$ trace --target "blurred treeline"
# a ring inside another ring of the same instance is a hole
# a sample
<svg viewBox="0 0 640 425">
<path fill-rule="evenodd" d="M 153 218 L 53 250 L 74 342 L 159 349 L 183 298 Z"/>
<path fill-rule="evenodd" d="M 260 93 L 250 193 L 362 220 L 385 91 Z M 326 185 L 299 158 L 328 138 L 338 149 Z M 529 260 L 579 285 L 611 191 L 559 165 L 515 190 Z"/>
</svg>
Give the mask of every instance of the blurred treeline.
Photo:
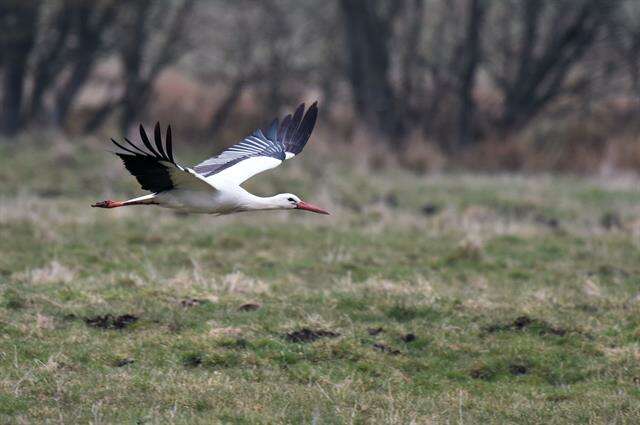
<svg viewBox="0 0 640 425">
<path fill-rule="evenodd" d="M 524 168 L 595 169 L 612 160 L 616 165 L 640 165 L 640 148 L 636 139 L 640 109 L 640 2 L 636 0 L 77 0 L 0 0 L 1 133 L 10 136 L 27 129 L 54 128 L 67 133 L 92 133 L 106 129 L 128 133 L 138 121 L 159 119 L 179 125 L 182 133 L 196 139 L 220 138 L 222 131 L 247 131 L 260 120 L 291 110 L 301 100 L 320 99 L 323 130 L 327 143 L 350 142 L 395 153 L 412 167 L 419 156 L 457 159 L 466 165 L 516 169 Z M 417 168 L 433 166 L 418 162 Z"/>
</svg>

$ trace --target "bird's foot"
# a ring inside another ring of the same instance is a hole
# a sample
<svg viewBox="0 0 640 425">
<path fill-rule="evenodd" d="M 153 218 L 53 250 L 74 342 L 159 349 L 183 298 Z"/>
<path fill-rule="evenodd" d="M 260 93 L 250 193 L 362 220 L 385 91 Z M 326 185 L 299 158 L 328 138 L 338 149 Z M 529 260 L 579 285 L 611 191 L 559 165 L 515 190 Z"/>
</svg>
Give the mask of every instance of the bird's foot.
<svg viewBox="0 0 640 425">
<path fill-rule="evenodd" d="M 123 202 L 110 200 L 105 200 L 91 205 L 92 207 L 103 208 L 114 208 L 118 207 L 123 206 Z"/>
</svg>

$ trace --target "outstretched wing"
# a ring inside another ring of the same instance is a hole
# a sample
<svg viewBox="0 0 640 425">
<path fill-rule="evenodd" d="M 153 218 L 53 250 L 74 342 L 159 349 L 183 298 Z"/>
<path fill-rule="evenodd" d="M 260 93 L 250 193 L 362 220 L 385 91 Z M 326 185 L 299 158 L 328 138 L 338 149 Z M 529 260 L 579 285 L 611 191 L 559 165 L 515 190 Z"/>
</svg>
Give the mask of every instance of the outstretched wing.
<svg viewBox="0 0 640 425">
<path fill-rule="evenodd" d="M 197 190 L 205 190 L 212 191 L 216 188 L 190 168 L 183 167 L 175 162 L 172 149 L 171 127 L 167 126 L 165 141 L 163 145 L 159 122 L 155 124 L 154 135 L 155 148 L 149 139 L 142 125 L 139 126 L 141 140 L 144 146 L 139 146 L 124 138 L 127 145 L 121 144 L 112 139 L 110 140 L 122 151 L 114 153 L 123 160 L 126 169 L 135 177 L 143 189 L 153 192 L 160 192 L 178 188 Z"/>
<path fill-rule="evenodd" d="M 195 171 L 205 177 L 207 181 L 214 182 L 220 178 L 238 185 L 257 174 L 280 165 L 285 159 L 289 159 L 301 152 L 309 139 L 315 125 L 317 117 L 317 101 L 305 111 L 305 105 L 301 104 L 293 115 L 289 114 L 279 123 L 278 119 L 274 120 L 266 131 L 257 130 L 237 144 L 227 149 L 218 155 L 205 160 L 194 167 Z"/>
</svg>

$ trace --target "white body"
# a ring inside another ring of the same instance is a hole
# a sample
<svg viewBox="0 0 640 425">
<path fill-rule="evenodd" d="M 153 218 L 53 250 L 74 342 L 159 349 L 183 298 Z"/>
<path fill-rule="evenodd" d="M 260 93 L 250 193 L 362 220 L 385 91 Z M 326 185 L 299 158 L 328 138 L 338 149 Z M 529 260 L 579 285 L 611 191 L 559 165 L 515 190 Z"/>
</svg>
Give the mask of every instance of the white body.
<svg viewBox="0 0 640 425">
<path fill-rule="evenodd" d="M 188 188 L 179 188 L 156 194 L 148 195 L 149 203 L 154 203 L 160 206 L 184 212 L 221 215 L 244 211 L 255 210 L 281 209 L 281 204 L 276 202 L 278 197 L 259 197 L 250 193 L 238 185 L 217 178 L 217 184 L 208 191 L 204 190 L 196 190 Z"/>
</svg>

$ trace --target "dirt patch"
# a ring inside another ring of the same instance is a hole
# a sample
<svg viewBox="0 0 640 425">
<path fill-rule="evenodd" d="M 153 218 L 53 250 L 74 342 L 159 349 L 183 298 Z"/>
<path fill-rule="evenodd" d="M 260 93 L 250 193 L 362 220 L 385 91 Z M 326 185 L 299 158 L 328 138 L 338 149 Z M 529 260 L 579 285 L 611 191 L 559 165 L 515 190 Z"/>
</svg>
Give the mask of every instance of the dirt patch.
<svg viewBox="0 0 640 425">
<path fill-rule="evenodd" d="M 483 330 L 488 333 L 493 333 L 507 331 L 520 331 L 529 330 L 537 333 L 540 335 L 548 335 L 565 336 L 569 331 L 566 329 L 552 326 L 548 322 L 530 317 L 525 315 L 526 316 L 521 316 L 509 323 L 499 323 L 488 326 Z"/>
<path fill-rule="evenodd" d="M 559 229 L 560 227 L 560 223 L 558 219 L 554 217 L 549 217 L 547 216 L 542 214 L 538 214 L 535 218 L 536 223 L 546 226 L 552 229 Z"/>
<path fill-rule="evenodd" d="M 246 312 L 258 310 L 260 307 L 261 309 L 261 305 L 257 303 L 245 303 L 238 308 L 239 311 L 243 311 Z"/>
<path fill-rule="evenodd" d="M 129 358 L 124 358 L 116 361 L 114 364 L 115 367 L 121 367 L 134 363 L 134 360 Z"/>
<path fill-rule="evenodd" d="M 603 264 L 598 267 L 596 271 L 590 272 L 589 271 L 589 275 L 598 275 L 606 277 L 613 277 L 626 278 L 632 275 L 631 273 L 624 269 L 619 267 L 614 266 L 607 264 Z"/>
<path fill-rule="evenodd" d="M 470 372 L 470 377 L 474 379 L 488 380 L 492 379 L 494 375 L 494 371 L 489 368 L 485 367 L 477 367 L 479 368 L 472 369 Z"/>
<path fill-rule="evenodd" d="M 187 367 L 196 367 L 202 364 L 203 360 L 201 355 L 197 354 L 189 354 L 185 356 L 184 357 L 182 361 L 183 365 Z"/>
<path fill-rule="evenodd" d="M 436 214 L 440 211 L 440 207 L 438 205 L 431 203 L 425 203 L 421 208 L 421 213 L 426 216 L 432 216 Z"/>
<path fill-rule="evenodd" d="M 166 326 L 168 330 L 169 331 L 173 333 L 178 333 L 183 329 L 183 325 L 179 322 L 176 320 L 174 320 L 169 323 Z"/>
<path fill-rule="evenodd" d="M 516 376 L 520 376 L 525 375 L 528 373 L 528 369 L 525 365 L 519 364 L 510 364 L 509 367 L 509 371 L 512 375 Z"/>
<path fill-rule="evenodd" d="M 471 378 L 489 381 L 495 378 L 499 370 L 505 370 L 501 368 L 497 370 L 486 365 L 481 365 L 470 370 L 469 374 Z M 521 376 L 525 375 L 529 373 L 529 367 L 524 364 L 520 363 L 513 363 L 506 365 L 509 373 L 513 376 Z"/>
<path fill-rule="evenodd" d="M 621 217 L 617 212 L 607 212 L 601 216 L 600 220 L 600 224 L 603 228 L 607 230 L 622 229 L 624 228 Z"/>
<path fill-rule="evenodd" d="M 378 327 L 376 328 L 368 328 L 367 331 L 369 335 L 374 336 L 375 336 L 385 331 L 384 330 L 382 327 Z"/>
<path fill-rule="evenodd" d="M 384 201 L 387 206 L 393 208 L 397 208 L 399 205 L 399 201 L 397 195 L 394 193 L 389 193 L 384 197 Z"/>
<path fill-rule="evenodd" d="M 403 342 L 408 343 L 416 340 L 417 339 L 415 334 L 411 333 L 407 333 L 407 334 L 402 336 L 401 339 Z"/>
<path fill-rule="evenodd" d="M 196 307 L 202 304 L 202 300 L 197 299 L 193 298 L 188 298 L 180 301 L 180 305 L 183 307 L 187 308 Z"/>
<path fill-rule="evenodd" d="M 107 314 L 102 316 L 88 317 L 84 319 L 85 323 L 89 326 L 101 329 L 123 329 L 129 326 L 138 321 L 138 317 L 130 314 L 126 314 L 118 316 L 114 316 L 110 314 Z"/>
<path fill-rule="evenodd" d="M 401 352 L 386 345 L 381 343 L 376 343 L 372 345 L 373 349 L 392 355 L 397 355 L 401 354 Z"/>
<path fill-rule="evenodd" d="M 285 334 L 285 338 L 290 342 L 312 342 L 318 339 L 323 338 L 334 338 L 340 336 L 340 334 L 335 332 L 324 330 L 312 330 L 308 328 L 302 328 L 302 329 Z"/>
</svg>

